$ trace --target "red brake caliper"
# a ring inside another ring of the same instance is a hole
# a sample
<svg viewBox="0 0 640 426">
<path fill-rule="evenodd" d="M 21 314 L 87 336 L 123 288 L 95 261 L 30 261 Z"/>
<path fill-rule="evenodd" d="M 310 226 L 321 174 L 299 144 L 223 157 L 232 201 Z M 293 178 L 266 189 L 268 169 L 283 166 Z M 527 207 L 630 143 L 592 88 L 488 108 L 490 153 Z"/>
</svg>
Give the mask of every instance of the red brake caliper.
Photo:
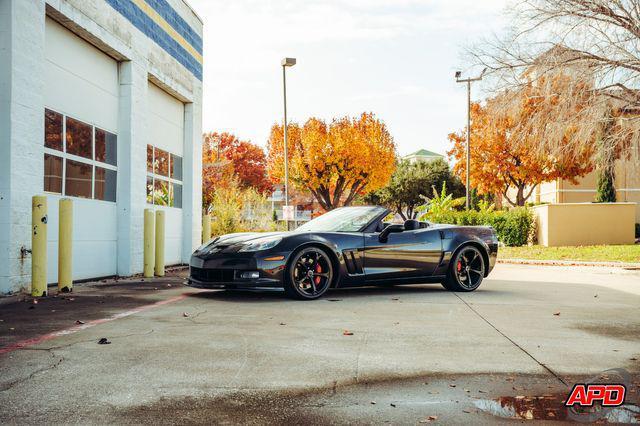
<svg viewBox="0 0 640 426">
<path fill-rule="evenodd" d="M 318 263 L 315 268 L 315 272 L 317 273 L 321 273 L 322 271 L 321 267 Z M 320 282 L 320 277 L 315 276 L 317 277 L 314 278 L 315 284 L 319 284 Z"/>
<path fill-rule="evenodd" d="M 461 261 L 458 261 L 457 264 L 457 270 L 459 273 L 462 269 L 462 266 Z"/>
</svg>

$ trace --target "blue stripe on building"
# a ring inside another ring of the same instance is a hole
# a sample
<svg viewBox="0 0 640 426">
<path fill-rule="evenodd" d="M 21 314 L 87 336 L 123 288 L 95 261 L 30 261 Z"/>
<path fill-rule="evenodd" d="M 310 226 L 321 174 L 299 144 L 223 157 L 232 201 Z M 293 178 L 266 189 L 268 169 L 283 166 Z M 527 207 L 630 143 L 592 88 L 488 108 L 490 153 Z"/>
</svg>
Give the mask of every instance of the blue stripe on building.
<svg viewBox="0 0 640 426">
<path fill-rule="evenodd" d="M 198 53 L 202 54 L 203 52 L 202 48 L 203 44 L 202 39 L 189 25 L 170 5 L 166 0 L 145 0 L 147 4 L 148 4 L 153 8 L 188 42 L 193 46 Z"/>
<path fill-rule="evenodd" d="M 202 64 L 197 60 L 143 11 L 130 0 L 106 0 L 107 3 L 127 19 L 137 28 L 161 47 L 194 75 L 197 79 L 202 80 Z"/>
</svg>

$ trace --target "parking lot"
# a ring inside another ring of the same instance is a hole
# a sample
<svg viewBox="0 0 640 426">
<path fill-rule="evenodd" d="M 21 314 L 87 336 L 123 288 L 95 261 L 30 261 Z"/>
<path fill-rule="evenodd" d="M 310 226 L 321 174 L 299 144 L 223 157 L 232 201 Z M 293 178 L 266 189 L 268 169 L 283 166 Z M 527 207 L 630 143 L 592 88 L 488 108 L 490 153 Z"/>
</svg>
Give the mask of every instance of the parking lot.
<svg viewBox="0 0 640 426">
<path fill-rule="evenodd" d="M 29 300 L 0 304 L 0 423 L 249 423 L 306 422 L 315 423 L 493 422 L 500 419 L 481 402 L 519 396 L 563 395 L 574 383 L 615 367 L 629 371 L 635 384 L 627 400 L 638 401 L 637 386 L 640 376 L 640 275 L 637 271 L 500 264 L 476 292 L 463 294 L 446 292 L 438 285 L 334 290 L 319 301 L 303 302 L 286 299 L 279 293 L 200 291 L 184 286 L 184 271 L 152 282 L 134 279 L 77 285 L 73 295 L 44 299 L 35 305 Z M 110 344 L 97 344 L 104 337 Z"/>
</svg>

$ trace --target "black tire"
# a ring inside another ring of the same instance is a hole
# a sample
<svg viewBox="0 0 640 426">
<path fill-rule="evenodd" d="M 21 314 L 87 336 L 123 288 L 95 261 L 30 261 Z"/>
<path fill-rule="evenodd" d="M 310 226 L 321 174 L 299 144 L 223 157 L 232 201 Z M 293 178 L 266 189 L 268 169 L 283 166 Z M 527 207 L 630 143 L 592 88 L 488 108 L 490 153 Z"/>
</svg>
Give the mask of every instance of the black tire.
<svg viewBox="0 0 640 426">
<path fill-rule="evenodd" d="M 293 255 L 289 263 L 285 272 L 284 285 L 285 292 L 289 297 L 301 300 L 312 300 L 323 296 L 330 287 L 334 277 L 334 270 L 332 261 L 326 251 L 318 247 L 312 246 L 300 250 Z"/>
<path fill-rule="evenodd" d="M 477 247 L 471 245 L 467 245 L 460 248 L 454 255 L 450 263 L 446 279 L 442 284 L 447 290 L 452 291 L 468 292 L 476 290 L 479 287 L 483 280 L 486 266 L 483 255 Z"/>
</svg>

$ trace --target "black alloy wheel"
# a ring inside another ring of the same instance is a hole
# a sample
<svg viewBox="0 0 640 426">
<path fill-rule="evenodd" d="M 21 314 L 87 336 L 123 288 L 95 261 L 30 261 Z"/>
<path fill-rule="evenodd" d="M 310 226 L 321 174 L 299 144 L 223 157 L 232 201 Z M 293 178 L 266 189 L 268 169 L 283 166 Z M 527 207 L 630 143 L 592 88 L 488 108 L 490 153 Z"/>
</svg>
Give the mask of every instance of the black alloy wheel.
<svg viewBox="0 0 640 426">
<path fill-rule="evenodd" d="M 459 250 L 451 261 L 448 275 L 446 280 L 442 285 L 447 289 L 453 291 L 460 291 L 467 292 L 476 290 L 482 282 L 485 272 L 485 264 L 484 259 L 479 249 L 474 246 L 465 246 Z"/>
<path fill-rule="evenodd" d="M 317 247 L 308 247 L 297 252 L 288 266 L 287 274 L 287 278 L 285 282 L 285 290 L 289 296 L 299 299 L 308 300 L 319 298 L 329 289 L 333 278 L 333 266 L 331 260 L 324 250 Z"/>
</svg>

